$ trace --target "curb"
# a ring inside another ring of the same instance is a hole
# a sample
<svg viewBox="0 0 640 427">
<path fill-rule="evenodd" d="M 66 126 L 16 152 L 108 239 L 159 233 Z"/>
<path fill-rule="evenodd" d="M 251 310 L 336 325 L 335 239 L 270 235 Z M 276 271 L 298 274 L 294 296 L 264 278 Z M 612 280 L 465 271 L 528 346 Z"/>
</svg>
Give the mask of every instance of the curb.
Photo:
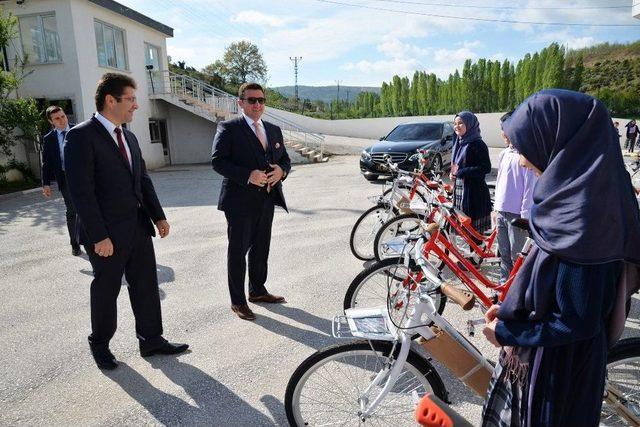
<svg viewBox="0 0 640 427">
<path fill-rule="evenodd" d="M 31 189 L 19 191 L 14 192 L 0 195 L 0 200 L 2 200 L 14 198 L 36 192 L 38 192 L 42 191 L 42 187 L 37 187 Z"/>
</svg>

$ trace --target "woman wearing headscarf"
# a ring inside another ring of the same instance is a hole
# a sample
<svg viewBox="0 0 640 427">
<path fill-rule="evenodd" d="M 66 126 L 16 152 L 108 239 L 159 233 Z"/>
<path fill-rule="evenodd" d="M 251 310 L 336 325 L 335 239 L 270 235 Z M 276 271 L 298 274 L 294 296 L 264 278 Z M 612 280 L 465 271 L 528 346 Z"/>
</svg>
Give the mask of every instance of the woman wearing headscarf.
<svg viewBox="0 0 640 427">
<path fill-rule="evenodd" d="M 485 181 L 485 175 L 491 172 L 491 164 L 487 146 L 481 138 L 479 123 L 477 117 L 469 111 L 462 111 L 454 118 L 454 129 L 456 136 L 453 147 L 452 164 L 450 178 L 455 181 L 454 206 L 462 211 L 472 219 L 472 226 L 481 233 L 491 228 L 491 216 L 492 206 L 488 187 Z"/>
<path fill-rule="evenodd" d="M 504 132 L 521 156 L 521 164 L 535 171 L 539 176 L 534 192 L 529 224 L 535 243 L 502 304 L 489 309 L 484 334 L 494 345 L 503 347 L 491 381 L 483 413 L 483 426 L 598 426 L 605 380 L 607 350 L 621 336 L 626 315 L 625 303 L 638 286 L 637 266 L 640 262 L 640 215 L 629 176 L 625 169 L 616 134 L 608 112 L 601 102 L 587 94 L 555 89 L 541 91 L 528 98 L 503 125 Z"/>
</svg>

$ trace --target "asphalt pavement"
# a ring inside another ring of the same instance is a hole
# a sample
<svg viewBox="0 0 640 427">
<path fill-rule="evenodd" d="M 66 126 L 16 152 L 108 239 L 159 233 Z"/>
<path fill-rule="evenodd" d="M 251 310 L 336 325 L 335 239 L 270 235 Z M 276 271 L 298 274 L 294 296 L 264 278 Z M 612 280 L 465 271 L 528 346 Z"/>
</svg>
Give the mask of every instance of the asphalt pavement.
<svg viewBox="0 0 640 427">
<path fill-rule="evenodd" d="M 2 295 L 0 322 L 0 425 L 176 425 L 259 426 L 287 425 L 283 405 L 286 384 L 293 371 L 311 353 L 337 341 L 331 337 L 331 318 L 341 312 L 346 287 L 364 266 L 349 251 L 349 234 L 357 217 L 370 205 L 366 196 L 381 194 L 381 185 L 367 183 L 358 172 L 358 156 L 334 156 L 328 163 L 296 165 L 284 185 L 290 213 L 277 210 L 274 221 L 267 289 L 287 298 L 287 305 L 251 305 L 258 317 L 254 323 L 240 320 L 231 312 L 226 279 L 226 227 L 224 215 L 215 208 L 221 180 L 207 165 L 172 167 L 150 173 L 172 228 L 167 239 L 154 239 L 158 265 L 165 334 L 170 341 L 190 343 L 190 352 L 177 356 L 155 356 L 144 360 L 139 356 L 130 306 L 124 285 L 119 300 L 118 330 L 110 346 L 121 365 L 114 372 L 100 372 L 93 363 L 86 340 L 90 331 L 89 300 L 91 269 L 86 257 L 73 257 L 68 243 L 62 199 L 44 200 L 38 192 L 0 199 L 0 291 Z M 483 401 L 439 366 L 454 406 L 477 425 Z M 640 335 L 637 299 L 626 335 Z M 466 319 L 457 308 L 448 308 L 446 314 L 453 323 L 461 326 Z M 490 356 L 497 352 L 478 336 L 471 341 Z"/>
</svg>

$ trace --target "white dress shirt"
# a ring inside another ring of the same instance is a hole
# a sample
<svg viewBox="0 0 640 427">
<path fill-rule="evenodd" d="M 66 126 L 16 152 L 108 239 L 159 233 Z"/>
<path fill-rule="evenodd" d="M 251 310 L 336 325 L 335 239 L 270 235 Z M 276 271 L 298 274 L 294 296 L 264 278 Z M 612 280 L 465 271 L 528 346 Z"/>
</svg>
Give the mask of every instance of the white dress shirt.
<svg viewBox="0 0 640 427">
<path fill-rule="evenodd" d="M 96 112 L 94 116 L 106 129 L 111 136 L 119 151 L 119 147 L 117 138 L 117 134 L 115 133 L 115 129 L 119 127 L 122 132 L 122 128 L 114 124 L 107 119 L 98 112 Z M 129 165 L 132 170 L 132 158 L 128 143 L 124 132 L 121 133 L 123 139 L 124 145 L 129 161 Z"/>
</svg>

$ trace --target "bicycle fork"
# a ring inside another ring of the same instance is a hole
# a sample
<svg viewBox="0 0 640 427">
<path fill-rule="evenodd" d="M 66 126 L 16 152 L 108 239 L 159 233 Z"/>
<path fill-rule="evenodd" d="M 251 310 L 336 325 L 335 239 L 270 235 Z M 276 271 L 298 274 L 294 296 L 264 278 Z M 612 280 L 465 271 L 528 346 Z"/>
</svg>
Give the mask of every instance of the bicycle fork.
<svg viewBox="0 0 640 427">
<path fill-rule="evenodd" d="M 359 399 L 361 410 L 359 415 L 362 421 L 368 419 L 386 396 L 390 390 L 395 384 L 398 379 L 407 359 L 410 350 L 411 340 L 409 336 L 403 333 L 401 337 L 401 344 L 400 351 L 390 370 L 389 363 L 378 373 L 372 382 L 363 392 Z M 378 386 L 383 380 L 387 377 L 386 383 L 379 394 L 375 398 L 367 408 L 368 397 L 373 387 Z"/>
</svg>

